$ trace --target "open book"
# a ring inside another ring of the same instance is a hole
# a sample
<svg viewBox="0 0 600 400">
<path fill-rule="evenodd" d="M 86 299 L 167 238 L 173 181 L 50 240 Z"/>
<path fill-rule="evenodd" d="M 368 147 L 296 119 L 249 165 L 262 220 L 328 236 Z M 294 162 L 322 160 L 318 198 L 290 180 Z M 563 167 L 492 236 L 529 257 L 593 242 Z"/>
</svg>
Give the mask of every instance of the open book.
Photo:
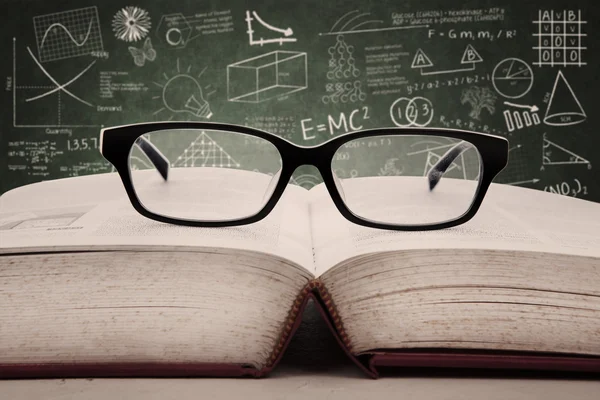
<svg viewBox="0 0 600 400">
<path fill-rule="evenodd" d="M 379 366 L 485 367 L 600 371 L 600 204 L 527 189 L 493 184 L 478 214 L 470 222 L 454 228 L 427 232 L 395 232 L 355 226 L 340 215 L 322 184 L 309 191 L 291 184 L 270 216 L 255 224 L 229 228 L 191 228 L 165 224 L 144 218 L 132 208 L 116 173 L 36 183 L 6 192 L 0 201 L 0 377 L 265 375 L 275 367 L 300 321 L 302 311 L 308 300 L 314 298 L 342 347 L 365 372 L 375 377 Z"/>
</svg>

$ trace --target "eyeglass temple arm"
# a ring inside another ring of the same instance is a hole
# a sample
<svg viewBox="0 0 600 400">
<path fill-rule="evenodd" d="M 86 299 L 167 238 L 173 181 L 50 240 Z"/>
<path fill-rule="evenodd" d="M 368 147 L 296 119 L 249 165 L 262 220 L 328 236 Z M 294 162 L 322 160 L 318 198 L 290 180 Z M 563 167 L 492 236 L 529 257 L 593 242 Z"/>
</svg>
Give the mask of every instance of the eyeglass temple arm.
<svg viewBox="0 0 600 400">
<path fill-rule="evenodd" d="M 135 143 L 144 153 L 146 155 L 163 178 L 167 182 L 170 165 L 169 167 L 169 161 L 160 151 L 156 146 L 146 139 L 140 136 L 136 139 Z"/>
<path fill-rule="evenodd" d="M 430 191 L 432 191 L 437 185 L 448 168 L 454 161 L 458 157 L 465 151 L 472 147 L 472 145 L 466 141 L 462 141 L 454 146 L 444 154 L 432 168 L 427 175 L 429 183 Z"/>
</svg>

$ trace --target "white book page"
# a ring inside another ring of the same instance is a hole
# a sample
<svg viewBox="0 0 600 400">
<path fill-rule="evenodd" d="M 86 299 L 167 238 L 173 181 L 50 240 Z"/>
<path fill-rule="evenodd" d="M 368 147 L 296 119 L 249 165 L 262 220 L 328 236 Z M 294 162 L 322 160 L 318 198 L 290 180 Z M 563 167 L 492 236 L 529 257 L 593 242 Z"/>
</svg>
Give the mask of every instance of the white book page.
<svg viewBox="0 0 600 400">
<path fill-rule="evenodd" d="M 320 185 L 310 190 L 311 225 L 315 258 L 315 275 L 319 276 L 337 264 L 352 257 L 370 253 L 401 250 L 442 248 L 516 250 L 570 254 L 600 257 L 600 204 L 530 189 L 520 188 L 507 185 L 492 184 L 480 209 L 472 220 L 462 225 L 444 230 L 405 232 L 366 228 L 347 221 L 338 211 L 324 185 Z M 410 212 L 428 213 L 427 209 L 417 210 L 413 204 Z M 365 187 L 365 193 L 372 192 L 374 188 Z M 398 190 L 406 190 L 406 186 L 398 185 Z"/>
<path fill-rule="evenodd" d="M 47 251 L 119 249 L 138 250 L 156 250 L 158 246 L 174 249 L 213 248 L 242 249 L 276 255 L 302 266 L 310 271 L 314 271 L 308 209 L 308 192 L 301 187 L 289 185 L 274 210 L 264 220 L 249 225 L 224 228 L 196 228 L 167 224 L 151 220 L 139 214 L 130 203 L 118 174 L 102 174 L 43 182 L 18 188 L 0 197 L 0 253 Z M 242 190 L 251 188 L 254 183 L 251 173 L 244 177 L 233 198 L 222 200 L 243 203 L 245 197 Z M 195 189 L 190 184 L 190 198 L 198 201 L 198 207 L 202 207 L 202 199 L 206 192 L 206 185 Z M 255 174 L 257 179 L 270 179 L 269 175 Z M 194 193 L 193 189 L 203 191 Z M 153 174 L 157 171 L 148 170 Z"/>
</svg>

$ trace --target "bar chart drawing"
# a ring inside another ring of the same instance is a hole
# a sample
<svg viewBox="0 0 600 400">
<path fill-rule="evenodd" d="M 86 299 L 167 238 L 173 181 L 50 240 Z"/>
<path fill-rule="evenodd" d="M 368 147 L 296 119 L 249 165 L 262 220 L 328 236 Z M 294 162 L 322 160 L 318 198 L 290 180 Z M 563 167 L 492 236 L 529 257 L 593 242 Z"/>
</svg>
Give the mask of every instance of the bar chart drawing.
<svg viewBox="0 0 600 400">
<path fill-rule="evenodd" d="M 504 117 L 506 126 L 509 132 L 522 129 L 527 127 L 536 126 L 541 124 L 540 118 L 538 114 L 539 109 L 534 106 L 529 109 L 522 110 L 520 109 L 514 110 L 508 109 L 503 112 Z"/>
</svg>

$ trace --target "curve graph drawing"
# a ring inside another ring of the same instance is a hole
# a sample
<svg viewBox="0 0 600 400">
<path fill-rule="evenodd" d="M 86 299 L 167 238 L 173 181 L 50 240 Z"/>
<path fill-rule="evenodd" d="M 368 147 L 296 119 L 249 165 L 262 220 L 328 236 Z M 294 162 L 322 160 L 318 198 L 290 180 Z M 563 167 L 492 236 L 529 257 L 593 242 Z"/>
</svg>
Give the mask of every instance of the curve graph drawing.
<svg viewBox="0 0 600 400">
<path fill-rule="evenodd" d="M 17 60 L 17 39 L 13 37 L 12 72 L 13 128 L 97 128 L 101 126 L 91 123 L 94 106 L 91 99 L 92 95 L 86 90 L 87 83 L 94 79 L 91 75 L 98 60 L 92 59 L 86 67 L 77 66 L 79 72 L 66 69 L 50 68 L 40 62 L 30 47 L 25 46 L 27 57 L 23 56 L 24 51 L 20 50 L 20 55 Z"/>
<path fill-rule="evenodd" d="M 41 63 L 82 56 L 89 55 L 93 52 L 100 52 L 104 51 L 97 8 L 93 6 L 58 13 L 35 16 L 33 20 L 38 50 L 39 59 Z"/>
<path fill-rule="evenodd" d="M 80 44 L 75 37 L 74 38 L 70 31 L 61 23 L 55 23 L 50 26 L 45 32 L 40 44 L 40 49 L 42 49 L 50 32 L 55 28 L 60 28 L 64 30 L 64 31 L 70 39 L 77 47 L 81 47 L 85 45 L 89 38 L 93 26 L 94 20 L 93 22 L 93 18 L 90 22 L 87 33 Z"/>
</svg>

